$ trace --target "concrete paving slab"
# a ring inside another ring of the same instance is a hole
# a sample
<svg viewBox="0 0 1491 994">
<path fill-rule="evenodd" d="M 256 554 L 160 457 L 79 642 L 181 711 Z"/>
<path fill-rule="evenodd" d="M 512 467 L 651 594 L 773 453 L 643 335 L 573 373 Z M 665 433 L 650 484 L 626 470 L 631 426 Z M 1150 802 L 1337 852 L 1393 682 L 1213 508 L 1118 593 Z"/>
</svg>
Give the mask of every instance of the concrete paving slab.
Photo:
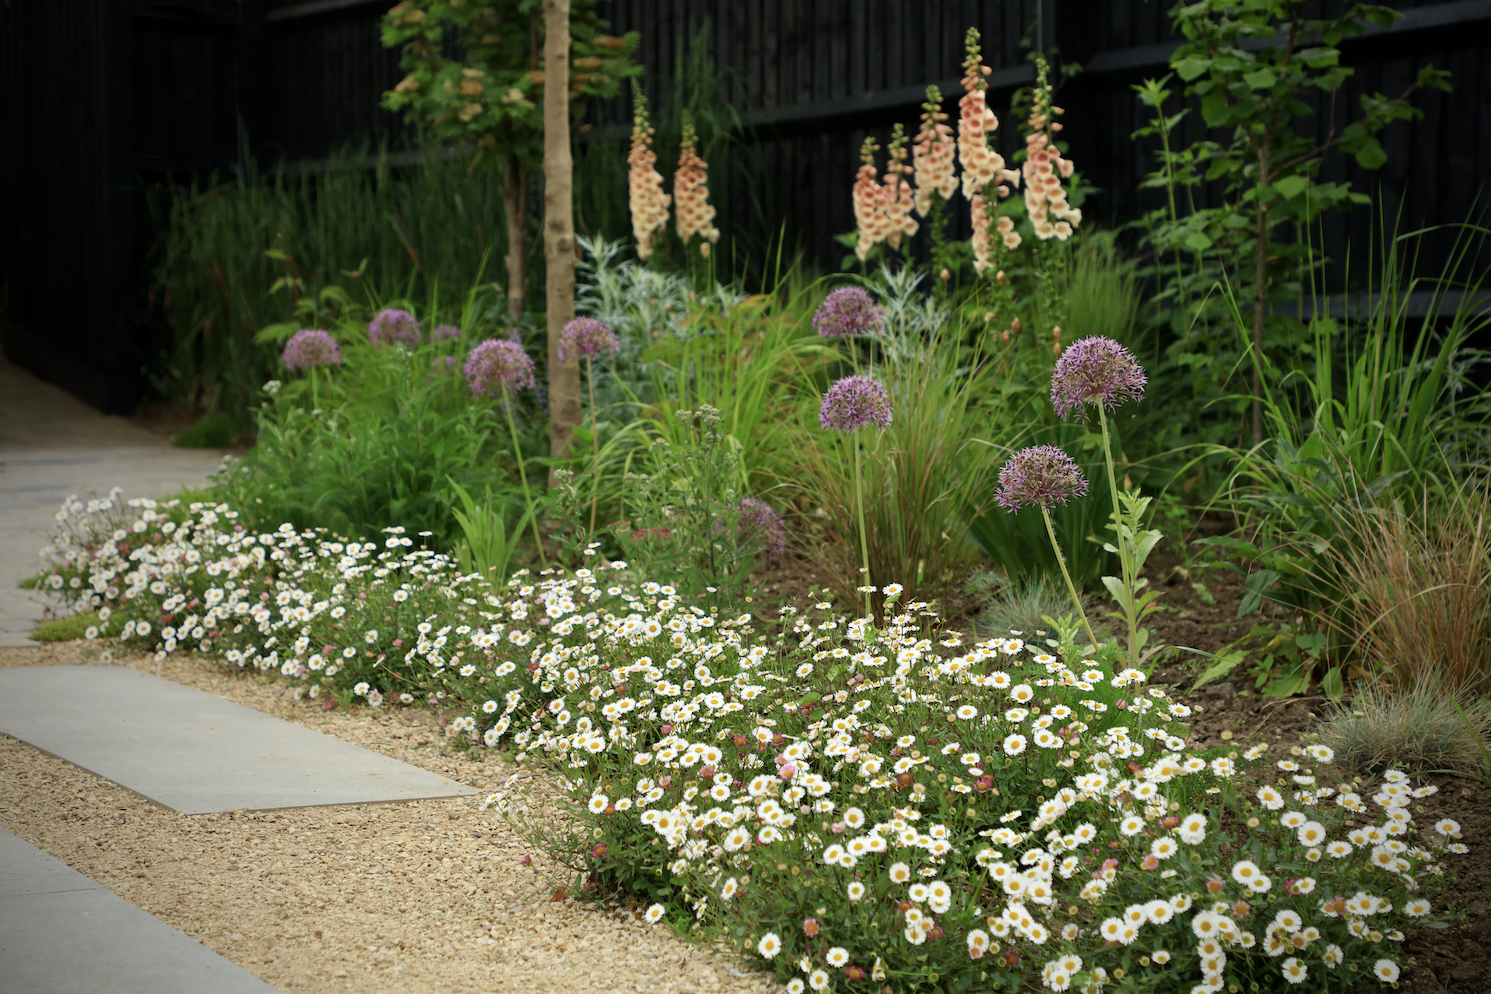
<svg viewBox="0 0 1491 994">
<path fill-rule="evenodd" d="M 167 808 L 187 815 L 238 810 L 267 810 L 337 804 L 392 802 L 472 795 L 478 792 L 466 785 L 220 698 L 127 668 L 104 666 L 58 666 L 0 669 L 0 731 L 112 781 Z"/>
<path fill-rule="evenodd" d="M 59 388 L 0 358 L 0 646 L 34 645 L 28 634 L 56 602 L 42 593 L 19 589 L 16 584 L 39 571 L 39 555 L 61 502 L 70 495 L 105 496 L 115 485 L 123 489 L 123 498 L 156 497 L 205 484 L 222 459 L 221 451 L 180 449 L 170 446 L 167 440 L 118 417 L 105 416 Z"/>
<path fill-rule="evenodd" d="M 8 994 L 78 994 L 90 991 L 114 994 L 271 994 L 277 989 L 0 827 L 0 990 Z"/>
</svg>

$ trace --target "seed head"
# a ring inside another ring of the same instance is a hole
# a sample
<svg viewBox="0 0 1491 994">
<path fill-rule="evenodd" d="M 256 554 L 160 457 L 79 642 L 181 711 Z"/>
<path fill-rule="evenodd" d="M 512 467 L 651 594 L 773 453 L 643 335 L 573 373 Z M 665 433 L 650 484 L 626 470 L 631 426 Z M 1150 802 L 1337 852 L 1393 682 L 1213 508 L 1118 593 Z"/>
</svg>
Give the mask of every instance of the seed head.
<svg viewBox="0 0 1491 994">
<path fill-rule="evenodd" d="M 386 344 L 403 344 L 410 348 L 418 346 L 421 340 L 421 333 L 419 324 L 412 314 L 402 309 L 389 308 L 379 312 L 369 324 L 367 333 L 370 342 L 376 346 Z"/>
<path fill-rule="evenodd" d="M 1078 341 L 1063 351 L 1053 370 L 1051 398 L 1058 415 L 1064 418 L 1075 410 L 1084 421 L 1086 417 L 1085 405 L 1104 404 L 1110 411 L 1126 400 L 1142 401 L 1147 377 L 1134 355 L 1118 343 L 1106 337 L 1094 336 Z"/>
<path fill-rule="evenodd" d="M 431 334 L 432 341 L 455 340 L 461 338 L 461 329 L 456 326 L 448 324 L 443 324 L 436 327 Z"/>
<path fill-rule="evenodd" d="M 287 370 L 292 371 L 330 365 L 341 365 L 343 361 L 339 345 L 326 330 L 300 330 L 292 336 L 282 354 L 282 360 Z"/>
<path fill-rule="evenodd" d="M 820 411 L 820 425 L 825 430 L 852 432 L 870 424 L 886 429 L 892 425 L 892 408 L 889 396 L 884 386 L 872 378 L 861 376 L 849 376 L 833 384 L 825 394 Z"/>
<path fill-rule="evenodd" d="M 557 352 L 560 361 L 567 361 L 571 353 L 577 358 L 588 358 L 600 355 L 615 355 L 620 348 L 618 339 L 610 325 L 594 318 L 582 317 L 570 321 L 562 331 Z"/>
<path fill-rule="evenodd" d="M 535 387 L 534 364 L 522 347 L 516 343 L 489 339 L 476 346 L 469 355 L 463 369 L 464 374 L 474 395 L 480 395 Z"/>
<path fill-rule="evenodd" d="M 875 335 L 880 330 L 883 314 L 866 291 L 858 287 L 842 287 L 829 293 L 817 310 L 813 319 L 814 328 L 821 337 L 841 337 L 865 334 Z"/>
<path fill-rule="evenodd" d="M 1088 488 L 1087 481 L 1075 461 L 1059 447 L 1047 445 L 1026 448 L 1016 453 L 1000 471 L 996 502 L 1012 513 L 1026 506 L 1039 506 L 1047 510 L 1055 504 L 1066 504 L 1071 498 L 1085 495 Z"/>
</svg>

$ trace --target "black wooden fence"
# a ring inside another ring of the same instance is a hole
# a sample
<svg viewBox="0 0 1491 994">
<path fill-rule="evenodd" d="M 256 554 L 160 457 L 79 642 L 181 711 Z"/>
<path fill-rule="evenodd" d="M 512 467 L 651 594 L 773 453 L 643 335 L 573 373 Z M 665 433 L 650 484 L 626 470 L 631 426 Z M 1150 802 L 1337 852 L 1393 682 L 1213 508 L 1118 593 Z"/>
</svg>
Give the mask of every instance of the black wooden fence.
<svg viewBox="0 0 1491 994">
<path fill-rule="evenodd" d="M 399 80 L 397 55 L 380 46 L 377 22 L 392 0 L 0 0 L 0 284 L 0 320 L 7 354 L 110 411 L 132 410 L 141 392 L 141 357 L 153 346 L 143 310 L 153 232 L 141 191 L 183 171 L 237 168 L 250 150 L 261 161 L 305 166 L 355 137 L 407 140 L 405 125 L 379 107 L 380 94 Z M 1121 222 L 1154 205 L 1136 187 L 1152 166 L 1151 149 L 1130 139 L 1144 117 L 1130 86 L 1168 71 L 1170 0 L 608 0 L 600 10 L 616 32 L 640 31 L 648 94 L 658 99 L 699 29 L 728 78 L 727 96 L 746 116 L 753 188 L 735 191 L 760 205 L 728 211 L 743 229 L 726 234 L 756 245 L 781 229 L 825 269 L 835 269 L 842 252 L 832 237 L 853 227 L 849 195 L 859 145 L 866 133 L 885 138 L 896 121 L 913 130 L 925 87 L 934 81 L 955 97 L 965 29 L 979 27 L 1005 143 L 1018 131 L 1003 109 L 1013 91 L 1031 80 L 1027 47 L 1054 48 L 1084 69 L 1061 92 L 1073 160 L 1102 191 L 1084 210 L 1094 221 Z M 1454 73 L 1454 93 L 1421 95 L 1422 122 L 1392 127 L 1384 138 L 1390 161 L 1378 174 L 1349 173 L 1409 224 L 1457 223 L 1470 217 L 1491 167 L 1490 0 L 1398 1 L 1406 16 L 1394 29 L 1347 43 L 1344 56 L 1358 71 L 1336 107 L 1347 114 L 1363 91 L 1397 94 L 1429 61 Z M 1181 141 L 1201 138 L 1200 121 L 1192 114 Z M 1350 227 L 1337 225 L 1329 237 L 1337 247 Z M 623 101 L 602 116 L 625 121 Z"/>
</svg>

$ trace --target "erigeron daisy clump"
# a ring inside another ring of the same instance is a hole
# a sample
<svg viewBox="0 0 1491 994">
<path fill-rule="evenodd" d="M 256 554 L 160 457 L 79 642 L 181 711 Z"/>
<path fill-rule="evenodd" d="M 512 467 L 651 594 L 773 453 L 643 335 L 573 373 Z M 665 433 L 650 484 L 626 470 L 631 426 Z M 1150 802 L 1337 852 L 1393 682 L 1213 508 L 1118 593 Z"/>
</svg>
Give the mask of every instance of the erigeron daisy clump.
<svg viewBox="0 0 1491 994">
<path fill-rule="evenodd" d="M 167 651 L 212 650 L 242 668 L 281 674 L 311 696 L 353 695 L 374 707 L 418 698 L 466 709 L 446 726 L 452 742 L 513 749 L 521 761 L 553 767 L 590 825 L 583 856 L 599 876 L 673 883 L 681 897 L 647 918 L 691 916 L 723 928 L 791 985 L 844 991 L 894 978 L 906 989 L 1019 986 L 1095 991 L 1122 980 L 1149 990 L 1338 989 L 1397 977 L 1404 927 L 1446 920 L 1437 894 L 1446 854 L 1466 851 L 1454 820 L 1416 825 L 1410 806 L 1433 791 L 1392 770 L 1376 784 L 1332 778 L 1332 753 L 1317 745 L 1271 761 L 1265 749 L 1206 757 L 1188 750 L 1183 734 L 1187 710 L 1131 669 L 1108 675 L 1084 660 L 1060 658 L 1034 633 L 972 643 L 930 631 L 926 605 L 914 603 L 880 629 L 821 605 L 767 644 L 750 616 L 718 617 L 690 605 L 685 592 L 617 570 L 516 578 L 499 591 L 466 576 L 395 527 L 378 542 L 347 542 L 318 532 L 248 532 L 225 505 L 138 503 L 138 518 L 75 560 L 87 589 L 127 618 L 128 637 Z"/>
</svg>

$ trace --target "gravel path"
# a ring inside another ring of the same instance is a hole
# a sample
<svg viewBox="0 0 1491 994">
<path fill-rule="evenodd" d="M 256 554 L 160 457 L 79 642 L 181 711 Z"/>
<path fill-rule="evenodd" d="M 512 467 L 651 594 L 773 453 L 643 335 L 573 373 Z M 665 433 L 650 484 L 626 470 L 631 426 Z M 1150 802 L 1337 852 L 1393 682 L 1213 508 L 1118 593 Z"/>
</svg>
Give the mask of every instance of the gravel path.
<svg viewBox="0 0 1491 994">
<path fill-rule="evenodd" d="M 638 921 L 635 913 L 551 898 L 568 877 L 475 798 L 182 817 L 8 736 L 0 735 L 0 825 L 283 991 L 440 992 L 509 990 L 582 992 L 593 991 L 765 992 L 775 989 L 774 980 L 727 953 L 712 953 Z M 324 711 L 311 702 L 295 702 L 282 686 L 220 674 L 199 660 L 171 658 L 163 662 L 113 646 L 115 661 L 318 730 L 489 792 L 499 789 L 514 767 L 448 751 L 429 711 Z M 94 663 L 102 644 L 79 642 L 0 650 L 0 667 Z"/>
</svg>

